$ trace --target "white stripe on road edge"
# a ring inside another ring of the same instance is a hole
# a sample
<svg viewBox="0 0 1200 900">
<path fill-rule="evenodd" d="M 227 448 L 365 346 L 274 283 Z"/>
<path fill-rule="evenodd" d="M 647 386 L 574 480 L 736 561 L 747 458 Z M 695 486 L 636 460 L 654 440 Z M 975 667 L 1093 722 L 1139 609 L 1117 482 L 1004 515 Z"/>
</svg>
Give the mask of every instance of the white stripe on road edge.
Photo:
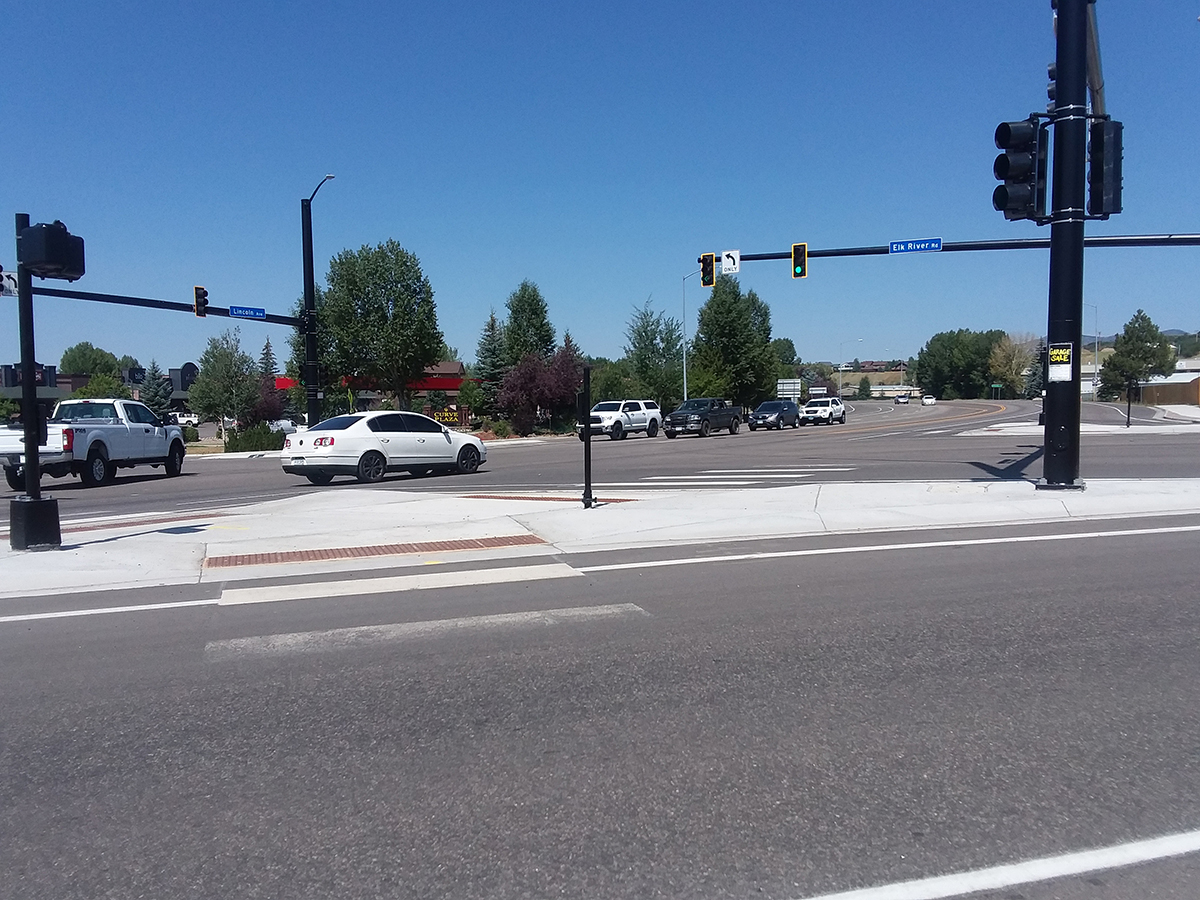
<svg viewBox="0 0 1200 900">
<path fill-rule="evenodd" d="M 80 609 L 13 615 L 0 617 L 0 623 L 7 623 L 108 614 L 194 607 L 218 604 L 216 599 L 180 601 L 117 607 Z"/>
<path fill-rule="evenodd" d="M 731 475 L 755 475 L 773 473 L 794 473 L 854 471 L 854 467 L 849 467 L 818 465 L 799 467 L 777 467 L 761 469 L 748 468 L 733 470 L 703 470 L 704 474 Z"/>
<path fill-rule="evenodd" d="M 620 618 L 650 616 L 641 607 L 631 603 L 467 617 L 385 625 L 367 626 L 298 633 L 259 636 L 210 642 L 205 647 L 205 661 L 212 662 L 249 656 L 278 656 L 309 652 L 323 652 L 361 647 L 409 639 L 422 639 L 469 631 L 525 628 Z"/>
<path fill-rule="evenodd" d="M 1053 879 L 1090 872 L 1119 868 L 1200 851 L 1200 830 L 1163 837 L 961 873 L 814 897 L 807 900 L 935 900 Z"/>
<path fill-rule="evenodd" d="M 731 477 L 743 477 L 757 480 L 768 479 L 796 479 L 810 477 L 817 473 L 811 472 L 782 474 L 776 473 L 748 473 L 736 473 Z M 720 483 L 709 480 L 715 477 L 730 477 L 726 476 L 705 475 L 660 476 L 647 476 L 644 480 L 650 483 L 655 483 L 659 481 L 684 480 L 697 483 Z"/>
<path fill-rule="evenodd" d="M 713 487 L 746 486 L 758 484 L 758 481 L 745 480 L 729 481 L 706 481 L 702 482 L 682 481 L 658 482 L 645 480 L 637 482 L 609 483 L 592 483 L 592 489 L 633 488 L 640 487 L 644 488 L 679 487 Z M 584 484 L 580 483 L 573 486 L 581 489 Z"/>
<path fill-rule="evenodd" d="M 580 576 L 579 571 L 565 564 L 551 564 L 479 569 L 445 572 L 431 572 L 418 574 L 328 582 L 314 582 L 247 588 L 230 588 L 223 591 L 219 601 L 221 605 L 228 605 L 339 597 L 447 587 L 456 587 L 531 581 Z"/>
<path fill-rule="evenodd" d="M 580 567 L 577 572 L 588 573 L 685 565 L 698 563 L 740 561 L 873 552 L 880 551 L 922 549 L 1071 540 L 1094 538 L 1200 532 L 1200 526 L 1175 526 L 1158 528 L 1005 537 L 870 545 L 751 553 L 719 556 L 680 558 Z"/>
</svg>

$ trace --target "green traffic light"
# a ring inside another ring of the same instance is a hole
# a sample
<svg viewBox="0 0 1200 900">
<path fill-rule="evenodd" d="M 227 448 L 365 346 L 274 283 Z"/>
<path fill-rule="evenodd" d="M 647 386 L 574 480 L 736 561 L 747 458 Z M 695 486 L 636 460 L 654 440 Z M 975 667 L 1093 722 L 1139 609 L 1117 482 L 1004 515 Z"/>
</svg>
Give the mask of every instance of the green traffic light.
<svg viewBox="0 0 1200 900">
<path fill-rule="evenodd" d="M 803 270 L 804 269 L 800 266 L 796 266 L 795 268 L 795 272 L 800 274 Z"/>
</svg>

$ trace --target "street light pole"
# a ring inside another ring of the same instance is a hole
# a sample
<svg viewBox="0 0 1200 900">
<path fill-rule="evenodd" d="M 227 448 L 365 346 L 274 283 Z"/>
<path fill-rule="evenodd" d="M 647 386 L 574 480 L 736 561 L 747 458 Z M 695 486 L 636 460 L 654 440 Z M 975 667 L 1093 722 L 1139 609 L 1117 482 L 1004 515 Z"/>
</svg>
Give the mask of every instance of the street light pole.
<svg viewBox="0 0 1200 900">
<path fill-rule="evenodd" d="M 683 367 L 683 386 L 684 400 L 688 400 L 687 367 L 687 336 L 686 313 L 686 280 L 702 271 L 698 269 L 682 277 L 683 308 L 682 331 Z"/>
<path fill-rule="evenodd" d="M 842 376 L 844 363 L 843 348 L 846 343 L 850 343 L 857 342 L 861 343 L 863 339 L 847 339 L 839 343 L 839 360 L 838 370 L 839 374 L 838 395 L 840 400 L 842 396 L 843 386 L 843 380 Z"/>
<path fill-rule="evenodd" d="M 1092 308 L 1094 313 L 1093 323 L 1095 327 L 1095 337 L 1093 367 L 1093 376 L 1092 380 L 1093 388 L 1093 401 L 1095 402 L 1098 398 L 1098 392 L 1100 361 L 1099 354 L 1100 334 L 1098 320 L 1098 304 L 1086 303 L 1084 305 Z"/>
<path fill-rule="evenodd" d="M 301 200 L 304 291 L 304 305 L 302 319 L 302 326 L 305 336 L 305 351 L 304 374 L 307 424 L 311 427 L 320 420 L 320 403 L 318 395 L 318 359 L 312 229 L 311 202 L 325 182 L 334 178 L 334 174 L 327 174 L 313 191 L 309 198 Z"/>
</svg>

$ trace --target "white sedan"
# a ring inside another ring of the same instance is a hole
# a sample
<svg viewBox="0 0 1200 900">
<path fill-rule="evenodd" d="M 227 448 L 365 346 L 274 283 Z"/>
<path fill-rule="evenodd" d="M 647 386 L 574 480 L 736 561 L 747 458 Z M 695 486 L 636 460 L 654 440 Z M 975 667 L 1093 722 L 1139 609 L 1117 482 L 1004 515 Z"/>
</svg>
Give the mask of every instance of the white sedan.
<svg viewBox="0 0 1200 900">
<path fill-rule="evenodd" d="M 932 406 L 936 404 L 936 398 L 931 395 L 926 395 L 922 397 L 921 404 L 923 406 Z"/>
<path fill-rule="evenodd" d="M 486 459 L 486 446 L 475 436 L 454 432 L 430 418 L 417 413 L 382 410 L 373 412 L 340 415 L 323 421 L 305 431 L 288 435 L 280 455 L 282 467 L 286 473 L 305 476 L 312 484 L 327 485 L 335 475 L 350 475 L 365 483 L 379 482 L 387 472 L 405 471 L 418 476 L 438 469 L 473 474 Z"/>
</svg>

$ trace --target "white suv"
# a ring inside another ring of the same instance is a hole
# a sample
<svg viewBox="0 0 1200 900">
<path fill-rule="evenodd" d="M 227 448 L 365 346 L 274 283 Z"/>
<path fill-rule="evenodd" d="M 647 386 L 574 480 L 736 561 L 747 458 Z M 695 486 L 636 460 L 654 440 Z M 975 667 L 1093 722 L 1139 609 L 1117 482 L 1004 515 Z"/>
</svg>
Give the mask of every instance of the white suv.
<svg viewBox="0 0 1200 900">
<path fill-rule="evenodd" d="M 846 419 L 846 412 L 845 407 L 841 399 L 837 397 L 821 398 L 809 400 L 801 412 L 800 424 L 804 425 L 809 423 L 830 425 L 835 421 L 845 424 Z"/>
<path fill-rule="evenodd" d="M 593 406 L 590 416 L 590 430 L 592 434 L 607 434 L 611 440 L 622 440 L 631 432 L 645 432 L 647 436 L 653 438 L 658 434 L 662 424 L 662 414 L 657 402 L 650 400 L 622 400 L 620 401 L 603 401 Z M 580 440 L 584 439 L 583 425 L 576 425 Z"/>
</svg>

